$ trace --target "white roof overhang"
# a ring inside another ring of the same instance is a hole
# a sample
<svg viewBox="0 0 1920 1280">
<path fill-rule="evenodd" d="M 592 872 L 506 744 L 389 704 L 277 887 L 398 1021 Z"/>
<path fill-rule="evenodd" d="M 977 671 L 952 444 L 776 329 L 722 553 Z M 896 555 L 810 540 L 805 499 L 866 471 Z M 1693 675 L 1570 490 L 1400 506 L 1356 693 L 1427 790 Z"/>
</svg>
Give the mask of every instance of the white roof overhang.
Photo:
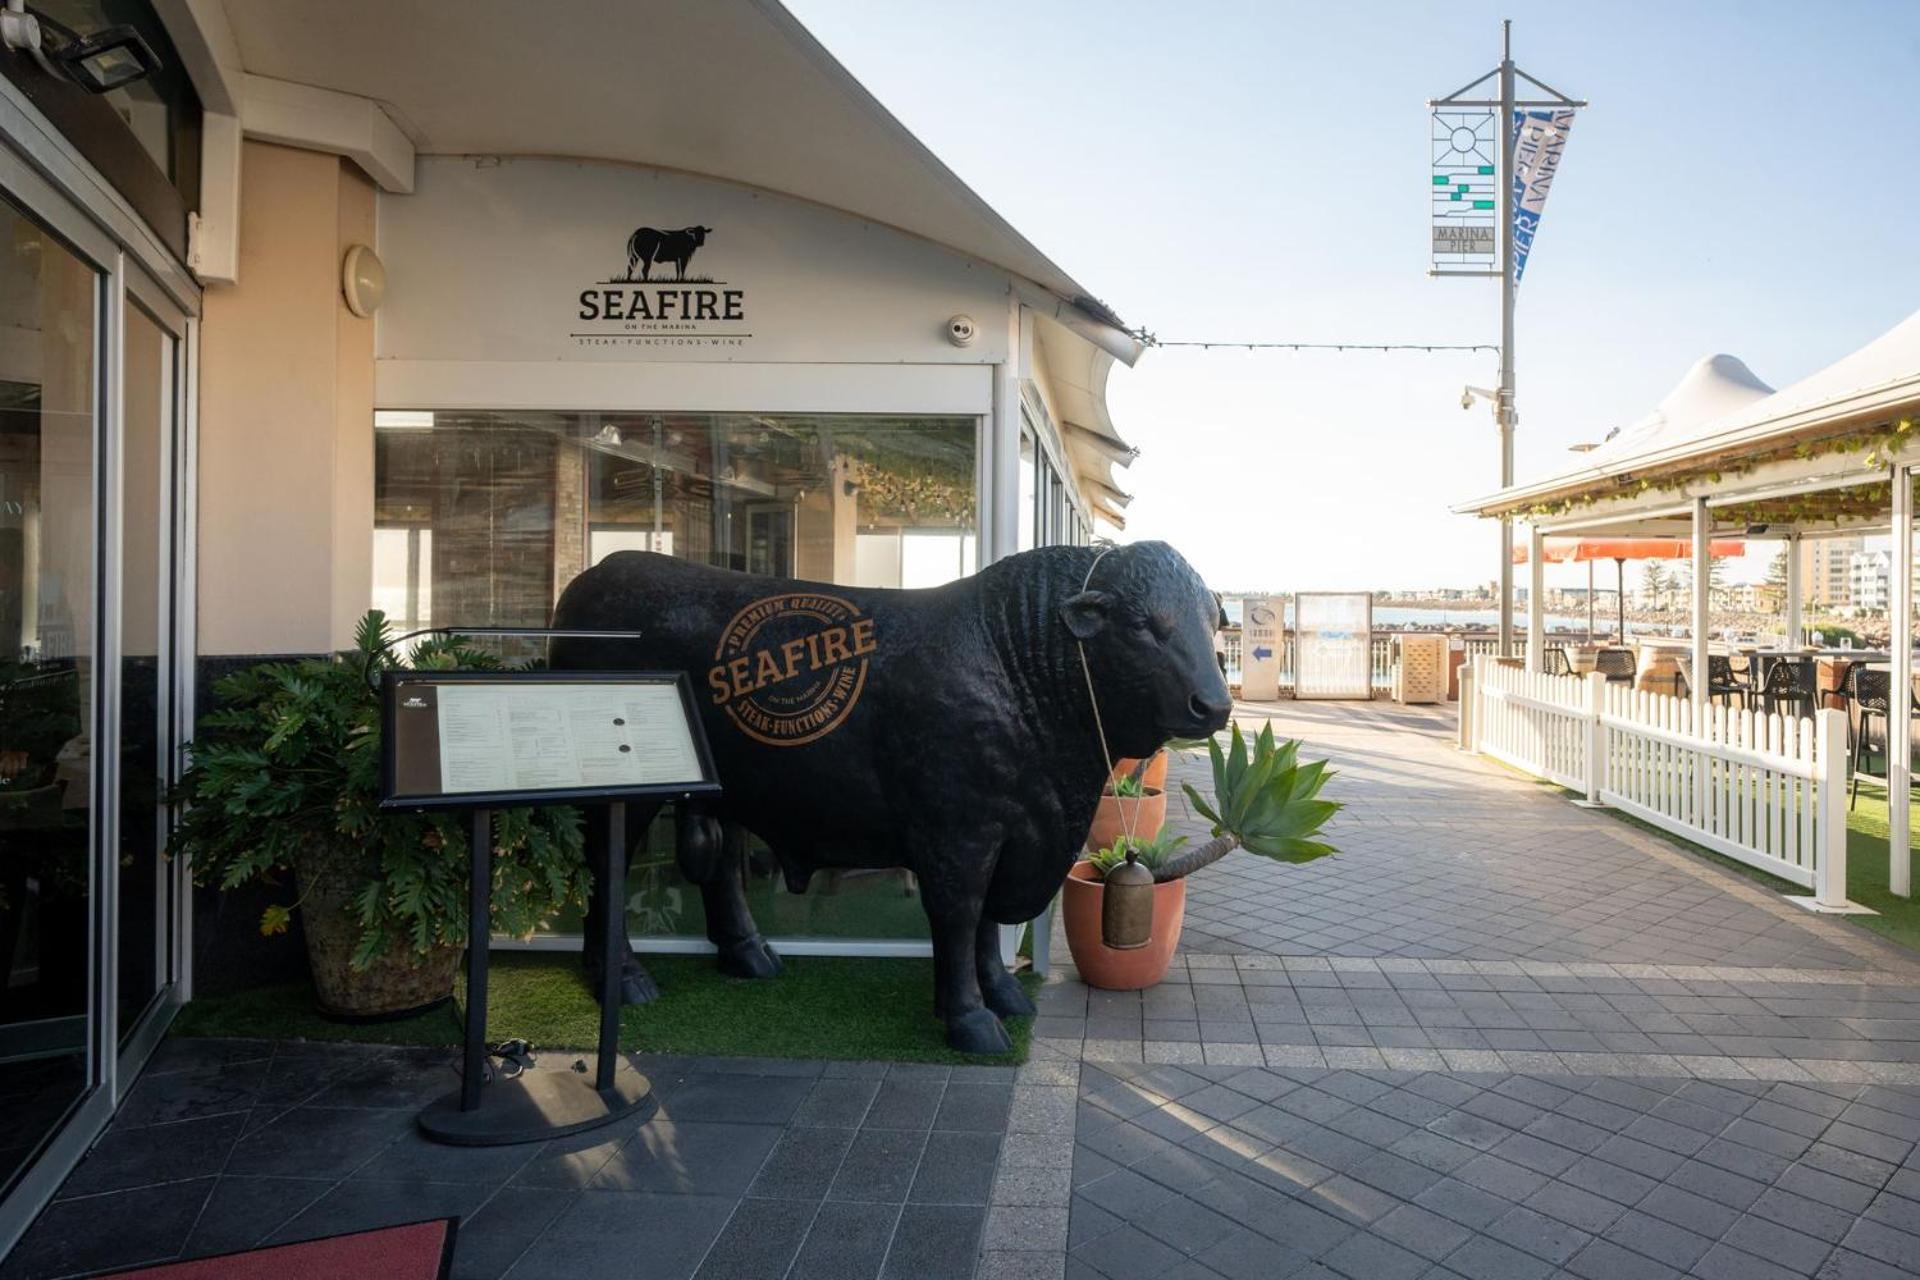
<svg viewBox="0 0 1920 1280">
<path fill-rule="evenodd" d="M 1516 486 L 1457 505 L 1452 510 L 1466 514 L 1500 514 L 1597 491 L 1612 495 L 1622 480 L 1755 455 L 1792 444 L 1796 439 L 1880 424 L 1920 410 L 1920 315 L 1919 311 L 1867 345 L 1777 393 L 1755 394 L 1765 388 L 1737 361 L 1717 356 L 1701 362 L 1662 404 L 1697 414 L 1720 400 L 1746 401 L 1672 429 L 1648 426 L 1662 410 L 1619 434 L 1617 448 L 1594 449 L 1582 466 L 1547 479 Z M 1812 473 L 1823 466 L 1831 472 L 1833 462 L 1814 459 L 1811 466 L 1773 468 L 1692 487 L 1713 501 L 1783 483 L 1837 487 L 1864 482 L 1857 463 L 1846 469 L 1852 476 L 1820 478 Z M 1713 387 L 1695 387 L 1687 396 L 1688 384 L 1716 361 L 1732 362 L 1708 373 Z"/>
<path fill-rule="evenodd" d="M 776 0 L 550 0 L 462 0 L 457 4 L 365 0 L 165 0 L 162 8 L 196 79 L 213 99 L 266 97 L 276 82 L 377 103 L 418 154 L 559 156 L 638 164 L 712 177 L 809 200 L 937 243 L 1009 272 L 1045 291 L 1063 323 L 1131 364 L 1142 350 L 1117 316 L 1006 221 L 894 117 Z M 336 130 L 341 105 L 316 98 L 315 110 Z M 381 185 L 404 191 L 411 176 L 388 175 Z"/>
</svg>

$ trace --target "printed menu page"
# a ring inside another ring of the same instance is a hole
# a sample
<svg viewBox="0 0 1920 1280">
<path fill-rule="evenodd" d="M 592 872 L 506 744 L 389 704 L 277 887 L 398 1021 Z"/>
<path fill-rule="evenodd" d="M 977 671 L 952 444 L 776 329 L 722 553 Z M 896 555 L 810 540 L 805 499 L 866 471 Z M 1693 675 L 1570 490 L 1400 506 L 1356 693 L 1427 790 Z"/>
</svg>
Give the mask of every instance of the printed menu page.
<svg viewBox="0 0 1920 1280">
<path fill-rule="evenodd" d="M 517 684 L 449 683 L 436 686 L 442 792 L 450 794 L 502 791 L 548 791 L 704 782 L 679 690 L 672 683 L 528 683 Z"/>
</svg>

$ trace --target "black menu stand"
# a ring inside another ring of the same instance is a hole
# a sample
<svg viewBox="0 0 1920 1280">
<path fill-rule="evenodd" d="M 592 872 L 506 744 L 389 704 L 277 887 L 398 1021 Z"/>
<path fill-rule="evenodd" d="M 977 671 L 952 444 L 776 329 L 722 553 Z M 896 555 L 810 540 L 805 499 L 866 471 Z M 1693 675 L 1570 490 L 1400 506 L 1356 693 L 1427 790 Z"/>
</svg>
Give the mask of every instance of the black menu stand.
<svg viewBox="0 0 1920 1280">
<path fill-rule="evenodd" d="M 624 878 L 625 803 L 609 803 L 608 842 L 595 867 L 606 952 L 601 963 L 600 1022 L 595 1073 L 591 1083 L 584 1074 L 571 1071 L 523 1070 L 509 1077 L 491 1069 L 487 1053 L 488 962 L 491 928 L 492 812 L 484 807 L 471 810 L 470 845 L 472 849 L 463 1067 L 460 1088 L 429 1105 L 417 1118 L 425 1136 L 451 1145 L 474 1146 L 517 1144 L 560 1137 L 605 1125 L 638 1112 L 649 1118 L 658 1109 L 648 1078 L 621 1057 L 618 1047 L 621 973 L 626 932 L 619 917 L 626 896 L 616 889 Z"/>
<path fill-rule="evenodd" d="M 669 801 L 718 796 L 720 789 L 687 678 L 678 672 L 485 671 L 481 672 L 390 671 L 383 673 L 382 807 L 390 809 L 459 809 L 468 816 L 471 851 L 464 1049 L 461 1087 L 424 1108 L 417 1120 L 426 1138 L 463 1147 L 516 1144 L 565 1136 L 658 1110 L 647 1078 L 619 1054 L 620 983 L 626 959 L 625 892 L 628 805 L 642 815 Z M 503 808 L 547 804 L 606 805 L 605 847 L 591 850 L 601 914 L 600 1019 L 595 1070 L 496 1070 L 487 1046 L 487 1020 L 494 812 Z M 512 757 L 521 716 L 539 724 L 541 750 L 532 769 L 494 765 Z M 442 762 L 442 729 L 454 739 Z"/>
</svg>

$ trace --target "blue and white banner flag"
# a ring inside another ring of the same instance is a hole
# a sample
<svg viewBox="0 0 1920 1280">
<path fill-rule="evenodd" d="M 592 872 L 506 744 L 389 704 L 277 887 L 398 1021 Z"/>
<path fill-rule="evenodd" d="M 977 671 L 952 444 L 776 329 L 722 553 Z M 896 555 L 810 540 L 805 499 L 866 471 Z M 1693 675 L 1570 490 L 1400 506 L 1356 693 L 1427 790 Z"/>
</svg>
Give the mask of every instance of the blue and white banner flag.
<svg viewBox="0 0 1920 1280">
<path fill-rule="evenodd" d="M 1574 117 L 1573 109 L 1515 111 L 1514 120 L 1514 141 L 1512 182 L 1516 284 L 1522 276 L 1553 179 L 1559 166 Z"/>
</svg>

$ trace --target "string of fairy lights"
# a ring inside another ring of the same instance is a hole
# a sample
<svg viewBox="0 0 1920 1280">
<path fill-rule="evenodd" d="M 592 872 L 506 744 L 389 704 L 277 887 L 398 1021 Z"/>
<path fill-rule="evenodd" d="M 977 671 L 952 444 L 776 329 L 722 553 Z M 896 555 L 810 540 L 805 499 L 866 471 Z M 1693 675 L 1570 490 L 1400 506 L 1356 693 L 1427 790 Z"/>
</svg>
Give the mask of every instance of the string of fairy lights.
<svg viewBox="0 0 1920 1280">
<path fill-rule="evenodd" d="M 1163 340 L 1145 331 L 1133 334 L 1144 346 L 1156 348 L 1184 348 L 1206 350 L 1242 350 L 1249 351 L 1280 350 L 1298 352 L 1354 352 L 1405 353 L 1498 352 L 1498 345 L 1489 343 L 1463 344 L 1435 343 L 1363 343 L 1207 340 Z"/>
</svg>

